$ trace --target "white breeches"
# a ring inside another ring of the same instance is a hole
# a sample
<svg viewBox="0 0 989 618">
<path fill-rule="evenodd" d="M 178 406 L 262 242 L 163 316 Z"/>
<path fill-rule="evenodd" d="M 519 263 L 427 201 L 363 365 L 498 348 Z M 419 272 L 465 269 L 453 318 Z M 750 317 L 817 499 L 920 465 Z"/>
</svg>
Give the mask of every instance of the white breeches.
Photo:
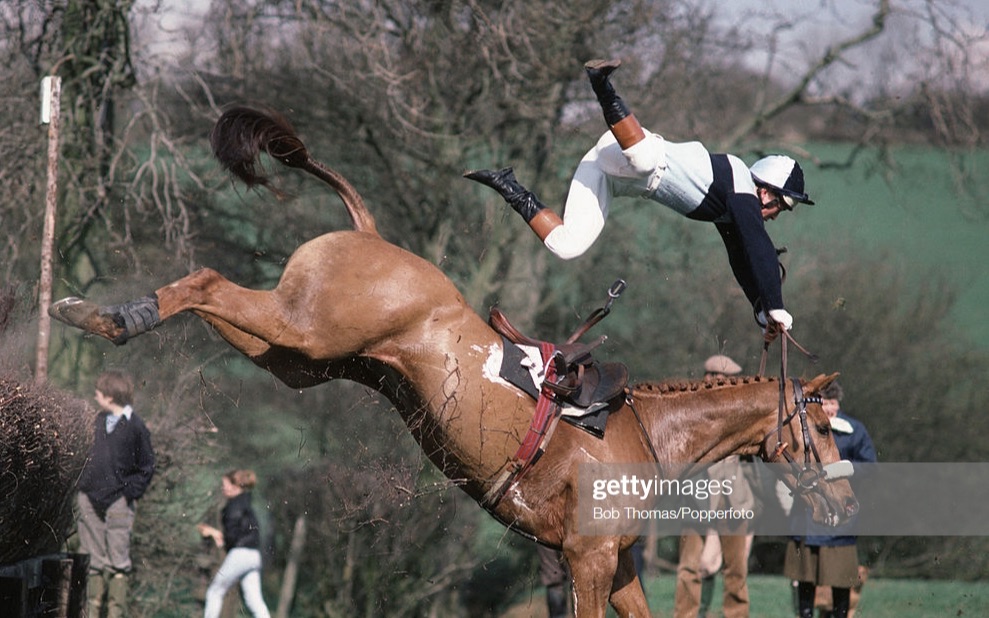
<svg viewBox="0 0 989 618">
<path fill-rule="evenodd" d="M 230 551 L 208 587 L 204 614 L 205 618 L 220 618 L 224 597 L 228 589 L 239 581 L 245 605 L 255 618 L 269 618 L 270 614 L 263 599 L 260 574 L 261 566 L 261 556 L 259 550 L 246 548 L 235 548 Z"/>
<path fill-rule="evenodd" d="M 618 182 L 623 188 L 622 193 L 647 195 L 656 190 L 666 166 L 666 154 L 665 141 L 660 136 L 647 132 L 644 139 L 625 151 L 621 149 L 610 130 L 602 136 L 594 147 L 580 161 L 571 182 L 562 217 L 563 223 L 550 232 L 543 244 L 561 259 L 572 259 L 585 253 L 602 232 Z"/>
</svg>

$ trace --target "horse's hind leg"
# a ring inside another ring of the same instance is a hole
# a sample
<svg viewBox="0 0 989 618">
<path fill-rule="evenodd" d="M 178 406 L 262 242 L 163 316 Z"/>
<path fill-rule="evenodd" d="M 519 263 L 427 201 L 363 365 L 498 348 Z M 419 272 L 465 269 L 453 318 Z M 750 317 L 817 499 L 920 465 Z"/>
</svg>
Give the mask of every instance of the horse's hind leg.
<svg viewBox="0 0 989 618">
<path fill-rule="evenodd" d="M 171 317 L 184 311 L 193 312 L 214 327 L 221 336 L 237 349 L 249 357 L 255 357 L 268 352 L 272 339 L 292 333 L 289 321 L 284 318 L 284 312 L 272 292 L 251 290 L 235 285 L 212 269 L 202 269 L 159 289 L 152 295 L 117 305 L 102 306 L 77 298 L 67 298 L 54 303 L 48 311 L 53 317 L 65 323 L 110 340 L 119 345 L 136 336 L 153 329 Z"/>
</svg>

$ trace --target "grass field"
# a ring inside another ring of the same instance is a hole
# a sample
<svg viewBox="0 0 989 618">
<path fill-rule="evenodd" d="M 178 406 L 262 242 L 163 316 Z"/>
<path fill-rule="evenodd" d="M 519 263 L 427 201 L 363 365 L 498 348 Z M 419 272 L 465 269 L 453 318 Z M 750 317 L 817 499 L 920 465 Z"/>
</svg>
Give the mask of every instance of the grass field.
<svg viewBox="0 0 989 618">
<path fill-rule="evenodd" d="M 837 252 L 868 251 L 896 264 L 903 271 L 924 279 L 932 271 L 937 271 L 956 286 L 959 294 L 954 314 L 966 337 L 979 346 L 989 350 L 989 321 L 985 320 L 985 308 L 989 302 L 989 270 L 985 266 L 989 257 L 989 207 L 985 198 L 989 187 L 981 172 L 989 163 L 989 152 L 980 152 L 970 157 L 967 191 L 959 192 L 958 176 L 945 154 L 926 148 L 902 148 L 896 152 L 898 171 L 888 182 L 877 174 L 871 174 L 864 160 L 852 170 L 807 168 L 808 190 L 818 204 L 801 208 L 795 216 L 781 217 L 769 227 L 775 241 L 799 249 L 806 243 L 823 242 Z M 847 150 L 845 146 L 817 145 L 811 148 L 819 157 L 841 160 Z"/>
<path fill-rule="evenodd" d="M 989 615 L 989 583 L 982 583 L 896 579 L 871 579 L 864 587 L 856 618 L 911 618 L 980 617 Z M 782 576 L 758 575 L 749 578 L 751 617 L 756 618 L 794 618 L 790 586 Z M 654 616 L 673 616 L 674 574 L 664 573 L 647 581 L 648 597 Z M 543 593 L 540 588 L 531 598 L 524 599 L 500 618 L 542 618 L 546 616 Z M 715 602 L 710 615 L 720 617 L 720 577 L 715 594 Z"/>
</svg>

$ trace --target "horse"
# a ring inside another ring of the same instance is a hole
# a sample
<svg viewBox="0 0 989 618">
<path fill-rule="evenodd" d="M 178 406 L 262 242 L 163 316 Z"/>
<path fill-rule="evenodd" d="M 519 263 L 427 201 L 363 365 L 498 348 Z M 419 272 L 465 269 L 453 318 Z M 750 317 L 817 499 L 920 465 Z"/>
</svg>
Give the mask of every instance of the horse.
<svg viewBox="0 0 989 618">
<path fill-rule="evenodd" d="M 435 265 L 383 239 L 360 195 L 346 179 L 313 157 L 287 121 L 273 111 L 236 107 L 223 112 L 209 136 L 214 153 L 224 167 L 250 187 L 275 188 L 263 171 L 261 154 L 321 179 L 340 195 L 354 228 L 327 233 L 301 244 L 289 259 L 276 286 L 270 290 L 244 289 L 210 268 L 202 268 L 143 297 L 112 306 L 72 297 L 53 302 L 48 312 L 59 321 L 120 345 L 186 311 L 198 316 L 251 361 L 293 388 L 312 387 L 334 379 L 348 379 L 378 390 L 391 401 L 432 464 L 510 529 L 563 552 L 571 570 L 577 618 L 604 617 L 609 602 L 620 617 L 646 616 L 650 613 L 629 552 L 637 534 L 581 535 L 578 524 L 578 468 L 585 463 L 712 462 L 733 454 L 758 455 L 768 460 L 779 453 L 779 435 L 788 435 L 787 457 L 800 458 L 812 446 L 823 465 L 839 460 L 828 421 L 818 403 L 807 403 L 803 432 L 791 412 L 781 417 L 780 400 L 794 401 L 797 389 L 813 395 L 836 376 L 792 382 L 755 376 L 696 388 L 669 389 L 648 383 L 631 387 L 607 403 L 610 413 L 603 438 L 560 422 L 539 459 L 507 488 L 501 500 L 488 500 L 529 432 L 536 404 L 533 398 L 492 371 L 505 354 L 506 340 L 471 308 L 453 283 Z M 847 480 L 841 479 L 799 492 L 819 520 L 846 521 L 858 506 Z M 797 469 L 783 479 L 798 489 Z"/>
</svg>

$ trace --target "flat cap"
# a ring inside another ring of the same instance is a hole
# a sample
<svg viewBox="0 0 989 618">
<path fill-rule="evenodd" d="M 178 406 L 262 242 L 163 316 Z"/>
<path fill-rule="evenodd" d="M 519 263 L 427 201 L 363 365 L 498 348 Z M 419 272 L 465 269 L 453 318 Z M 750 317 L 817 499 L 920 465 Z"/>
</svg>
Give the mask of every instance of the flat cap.
<svg viewBox="0 0 989 618">
<path fill-rule="evenodd" d="M 706 373 L 711 373 L 729 375 L 736 375 L 741 373 L 742 369 L 737 363 L 727 356 L 723 355 L 713 355 L 706 360 L 704 364 L 704 369 Z"/>
</svg>

